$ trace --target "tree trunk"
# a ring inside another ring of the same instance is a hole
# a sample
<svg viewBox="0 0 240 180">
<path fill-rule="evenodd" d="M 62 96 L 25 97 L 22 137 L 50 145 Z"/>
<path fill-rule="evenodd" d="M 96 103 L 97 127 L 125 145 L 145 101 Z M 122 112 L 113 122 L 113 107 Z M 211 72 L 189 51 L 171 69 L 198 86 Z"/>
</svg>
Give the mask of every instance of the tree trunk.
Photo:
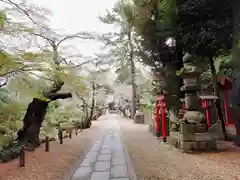
<svg viewBox="0 0 240 180">
<path fill-rule="evenodd" d="M 88 104 L 84 104 L 86 105 L 85 108 L 85 113 L 87 120 L 89 118 L 88 109 Z"/>
<path fill-rule="evenodd" d="M 224 139 L 227 140 L 227 134 L 225 126 L 224 118 L 221 106 L 220 98 L 219 88 L 217 84 L 216 74 L 216 70 L 214 64 L 213 56 L 211 54 L 209 57 L 211 73 L 212 73 L 212 83 L 214 88 L 214 92 L 217 97 L 219 97 L 216 101 L 215 104 L 216 104 L 217 114 L 220 121 L 221 121 L 222 129 L 224 135 Z"/>
<path fill-rule="evenodd" d="M 92 92 L 92 98 L 91 109 L 89 119 L 91 120 L 93 117 L 95 106 L 95 100 L 96 96 L 95 98 L 96 94 L 95 90 L 96 92 L 96 90 L 94 82 L 92 85 L 93 94 Z"/>
<path fill-rule="evenodd" d="M 18 138 L 17 138 L 21 143 L 25 144 L 28 150 L 35 150 L 33 149 L 40 145 L 39 136 L 41 126 L 46 114 L 48 105 L 50 102 L 59 99 L 63 99 L 72 97 L 71 93 L 52 93 L 45 97 L 49 99 L 49 101 L 43 100 L 37 98 L 33 98 L 32 102 L 29 104 L 24 118 L 23 121 L 23 127 L 18 132 Z"/>
<path fill-rule="evenodd" d="M 85 124 L 85 127 L 83 128 L 90 128 L 92 119 L 93 119 L 93 116 L 95 107 L 96 89 L 95 83 L 92 83 L 92 92 L 93 90 L 92 95 L 91 109 L 89 117 L 87 116 Z"/>
<path fill-rule="evenodd" d="M 181 77 L 177 76 L 176 72 L 177 68 L 173 63 L 166 63 L 164 69 L 164 85 L 163 89 L 166 94 L 167 94 L 166 98 L 166 102 L 167 108 L 170 113 L 176 117 L 178 117 L 178 113 L 181 106 L 180 97 L 180 93 Z"/>
<path fill-rule="evenodd" d="M 131 77 L 132 93 L 132 102 L 131 113 L 131 117 L 133 120 L 136 112 L 136 108 L 137 102 L 136 103 L 137 90 L 135 77 L 136 75 L 136 69 L 134 59 L 134 51 L 132 41 L 132 29 L 130 28 L 128 33 L 128 37 L 130 52 L 129 57 L 131 73 Z"/>
<path fill-rule="evenodd" d="M 30 104 L 28 106 L 25 116 L 23 120 L 23 127 L 18 133 L 18 139 L 24 143 L 25 144 L 34 145 L 31 147 L 27 146 L 30 148 L 34 148 L 39 145 L 39 143 L 38 138 L 42 122 L 43 122 L 46 112 L 48 106 L 48 102 L 35 98 L 34 98 Z"/>
</svg>

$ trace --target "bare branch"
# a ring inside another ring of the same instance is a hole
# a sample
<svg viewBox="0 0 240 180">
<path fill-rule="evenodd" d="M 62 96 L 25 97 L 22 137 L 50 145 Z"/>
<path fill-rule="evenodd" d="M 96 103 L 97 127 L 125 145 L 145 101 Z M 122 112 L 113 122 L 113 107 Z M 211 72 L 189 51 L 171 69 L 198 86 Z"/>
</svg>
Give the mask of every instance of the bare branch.
<svg viewBox="0 0 240 180">
<path fill-rule="evenodd" d="M 50 43 L 51 46 L 53 46 L 54 42 L 52 39 L 48 38 L 45 36 L 41 34 L 37 33 L 31 33 L 31 34 L 42 38 L 46 40 Z"/>
<path fill-rule="evenodd" d="M 26 15 L 33 23 L 34 24 L 41 29 L 43 27 L 39 26 L 39 25 L 31 16 L 28 11 L 27 11 L 21 7 L 20 6 L 20 5 L 16 3 L 11 0 L 0 0 L 3 2 L 11 5 L 17 8 L 19 12 L 20 12 Z"/>
<path fill-rule="evenodd" d="M 85 58 L 80 54 L 76 55 L 72 55 L 67 57 L 61 57 L 63 56 L 59 57 L 62 61 L 64 61 L 65 64 L 69 64 L 67 61 L 67 59 L 74 58 L 74 57 L 77 58 Z M 73 65 L 74 65 L 74 64 L 73 63 Z"/>
<path fill-rule="evenodd" d="M 91 107 L 89 106 L 88 105 L 86 101 L 83 97 L 80 96 L 78 92 L 76 92 L 76 94 L 81 101 L 82 99 L 83 104 L 88 107 Z"/>
<path fill-rule="evenodd" d="M 61 99 L 72 98 L 72 94 L 70 93 L 51 93 L 53 94 L 49 94 L 49 95 L 45 97 L 47 98 L 51 100 L 52 101 L 56 101 L 54 100 Z"/>
<path fill-rule="evenodd" d="M 65 64 L 70 64 L 67 62 L 67 58 L 60 57 L 61 60 L 64 61 Z"/>
<path fill-rule="evenodd" d="M 81 32 L 76 34 L 70 35 L 69 35 L 60 40 L 56 45 L 57 47 L 62 43 L 67 40 L 75 38 L 78 38 L 87 40 L 88 38 L 88 40 L 95 39 L 95 38 L 92 34 L 85 32 Z"/>
<path fill-rule="evenodd" d="M 71 66 L 67 68 L 79 68 L 86 64 L 90 63 L 92 61 L 90 60 L 83 62 L 77 65 Z"/>
</svg>

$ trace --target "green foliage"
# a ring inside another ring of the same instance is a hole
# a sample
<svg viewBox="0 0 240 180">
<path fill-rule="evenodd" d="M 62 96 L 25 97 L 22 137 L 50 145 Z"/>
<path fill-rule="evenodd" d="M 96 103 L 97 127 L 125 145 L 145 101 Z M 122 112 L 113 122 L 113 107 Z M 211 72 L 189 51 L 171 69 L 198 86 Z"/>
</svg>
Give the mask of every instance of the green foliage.
<svg viewBox="0 0 240 180">
<path fill-rule="evenodd" d="M 21 56 L 24 60 L 31 61 L 35 61 L 41 57 L 42 57 L 42 54 L 33 52 L 24 52 Z"/>
<path fill-rule="evenodd" d="M 130 70 L 128 65 L 123 65 L 118 69 L 116 70 L 117 76 L 116 81 L 120 81 L 118 82 L 123 83 L 127 81 L 127 80 L 129 81 L 130 74 Z"/>
<path fill-rule="evenodd" d="M 233 22 L 231 4 L 230 6 L 229 1 L 225 0 L 220 1 L 218 0 L 189 0 L 185 1 L 183 0 L 178 2 L 178 17 L 177 30 L 180 35 L 178 40 L 181 46 L 183 47 L 184 51 L 192 53 L 201 56 L 207 56 L 210 54 L 217 56 L 227 51 L 232 48 L 233 28 Z"/>
<path fill-rule="evenodd" d="M 89 104 L 88 100 L 90 92 L 89 85 L 89 80 L 85 77 L 76 72 L 69 60 L 63 61 L 62 54 L 60 48 L 56 49 L 57 46 L 67 39 L 86 37 L 88 33 L 82 33 L 72 36 L 63 37 L 49 28 L 47 24 L 49 11 L 21 0 L 18 4 L 12 1 L 2 2 L 0 13 L 1 49 L 0 54 L 0 142 L 0 160 L 7 161 L 17 156 L 20 150 L 20 145 L 13 141 L 17 136 L 16 132 L 22 127 L 22 121 L 28 105 L 34 97 L 47 101 L 46 94 L 54 92 L 53 89 L 61 85 L 55 92 L 62 91 L 66 91 L 74 93 L 78 92 L 85 101 L 84 104 Z M 75 96 L 70 108 L 68 104 L 61 104 L 60 101 L 50 102 L 46 119 L 41 130 L 41 136 L 48 135 L 55 138 L 57 132 L 55 128 L 71 129 L 85 119 L 85 115 L 81 108 L 77 108 L 84 102 L 77 100 Z M 41 38 L 45 40 L 40 42 L 48 42 L 47 46 L 43 44 L 38 44 L 35 38 Z M 25 49 L 35 49 L 32 51 Z"/>
<path fill-rule="evenodd" d="M 147 109 L 153 110 L 155 108 L 155 104 L 147 103 L 149 104 L 146 104 L 144 108 Z"/>
<path fill-rule="evenodd" d="M 6 148 L 1 150 L 0 153 L 0 161 L 5 162 L 7 162 L 17 157 L 19 154 L 21 150 L 21 146 L 18 142 L 14 142 L 12 143 Z"/>
<path fill-rule="evenodd" d="M 13 131 L 14 132 L 18 129 L 21 124 L 20 125 L 19 120 L 21 120 L 24 114 L 25 108 L 27 104 L 27 103 L 25 104 L 19 101 L 17 101 L 10 95 L 12 95 L 8 90 L 4 89 L 0 89 L 0 107 L 1 105 L 0 114 L 0 127 L 1 125 L 3 126 L 8 129 L 9 129 L 9 132 L 6 132 L 7 134 Z"/>
<path fill-rule="evenodd" d="M 47 114 L 45 118 L 46 119 L 43 126 L 41 133 L 41 136 L 44 137 L 47 135 L 51 137 L 56 137 L 57 129 L 61 128 L 60 129 L 68 132 L 73 130 L 75 126 L 79 124 L 85 120 L 83 111 L 73 104 L 67 105 L 59 104 L 61 103 L 57 101 L 53 103 L 50 103 Z"/>
</svg>

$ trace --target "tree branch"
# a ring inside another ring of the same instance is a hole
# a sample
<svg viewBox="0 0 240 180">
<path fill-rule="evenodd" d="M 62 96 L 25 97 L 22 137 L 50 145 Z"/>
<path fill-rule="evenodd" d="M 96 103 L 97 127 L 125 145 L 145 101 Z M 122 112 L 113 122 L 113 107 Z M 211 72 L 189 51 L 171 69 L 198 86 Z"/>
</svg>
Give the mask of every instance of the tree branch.
<svg viewBox="0 0 240 180">
<path fill-rule="evenodd" d="M 49 95 L 45 97 L 52 101 L 54 101 L 58 99 L 63 99 L 72 98 L 72 93 L 51 93 L 53 94 L 49 94 Z"/>
<path fill-rule="evenodd" d="M 42 38 L 46 40 L 50 43 L 51 46 L 53 46 L 54 42 L 52 39 L 50 39 L 43 35 L 38 33 L 31 33 L 31 34 Z"/>
<path fill-rule="evenodd" d="M 7 85 L 8 81 L 7 78 L 1 85 L 0 83 L 0 88 L 6 85 Z"/>
<path fill-rule="evenodd" d="M 56 45 L 58 48 L 60 44 L 69 39 L 78 38 L 87 40 L 85 39 L 95 39 L 94 36 L 90 35 L 91 34 L 84 32 L 86 33 L 81 32 L 83 33 L 72 34 L 74 35 L 69 35 L 60 40 Z"/>
<path fill-rule="evenodd" d="M 55 81 L 49 78 L 44 77 L 40 75 L 36 74 L 32 72 L 28 72 L 28 73 L 40 78 L 45 79 L 45 80 L 54 82 Z"/>
<path fill-rule="evenodd" d="M 31 66 L 30 65 L 26 65 L 26 66 L 21 67 L 17 69 L 12 70 L 4 73 L 0 74 L 0 77 L 5 76 L 12 73 L 19 73 L 17 72 L 26 71 L 24 72 L 29 71 L 45 71 L 48 69 L 40 68 L 33 69 L 35 68 L 30 68 Z M 31 69 L 28 69 L 29 68 Z"/>
<path fill-rule="evenodd" d="M 24 71 L 25 68 L 30 67 L 32 66 L 26 65 L 17 69 L 12 70 L 4 73 L 0 74 L 0 78 L 1 76 L 5 76 L 9 74 L 14 73 L 21 71 Z"/>
<path fill-rule="evenodd" d="M 34 22 L 32 23 L 34 24 L 41 29 L 39 30 L 42 30 L 42 28 L 31 16 L 28 11 L 24 9 L 21 7 L 20 6 L 20 5 L 16 3 L 11 0 L 0 0 L 3 2 L 16 7 L 18 10 L 20 12 L 26 15 L 30 20 L 30 21 Z"/>
</svg>

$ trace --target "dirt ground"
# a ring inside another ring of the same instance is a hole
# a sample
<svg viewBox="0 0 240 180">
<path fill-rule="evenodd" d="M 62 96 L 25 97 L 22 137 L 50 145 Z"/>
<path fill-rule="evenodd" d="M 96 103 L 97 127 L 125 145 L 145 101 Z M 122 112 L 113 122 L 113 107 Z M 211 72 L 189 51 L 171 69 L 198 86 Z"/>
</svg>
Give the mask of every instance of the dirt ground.
<svg viewBox="0 0 240 180">
<path fill-rule="evenodd" d="M 90 129 L 85 130 L 79 133 L 77 137 L 74 133 L 72 139 L 64 139 L 62 146 L 58 141 L 54 142 L 51 142 L 50 147 L 50 151 L 45 153 L 44 149 L 44 145 L 37 149 L 33 152 L 28 152 L 26 155 L 26 166 L 21 168 L 19 166 L 19 159 L 16 159 L 8 163 L 0 164 L 0 180 L 61 180 L 65 178 L 67 174 L 71 175 L 70 172 L 71 168 L 73 168 L 77 161 L 80 161 L 85 155 L 90 148 L 93 142 L 95 142 L 96 138 L 99 135 L 101 122 L 97 121 L 94 121 Z"/>
<path fill-rule="evenodd" d="M 136 173 L 138 180 L 221 180 L 240 180 L 240 173 L 239 169 L 240 161 L 240 149 L 233 146 L 227 142 L 222 142 L 220 145 L 225 151 L 217 153 L 185 154 L 173 147 L 158 140 L 148 132 L 148 126 L 146 125 L 133 124 L 132 120 L 122 119 L 120 121 L 122 139 L 126 146 Z M 50 147 L 50 152 L 44 152 L 44 146 L 39 148 L 34 152 L 27 153 L 26 158 L 26 167 L 19 168 L 19 159 L 17 159 L 5 164 L 0 164 L 0 180 L 65 180 L 67 176 L 70 180 L 70 173 L 76 163 L 83 159 L 85 155 L 100 134 L 101 121 L 94 121 L 91 128 L 82 132 L 77 136 L 73 135 L 73 139 L 64 139 L 64 143 L 62 145 L 57 142 L 51 142 Z"/>
<path fill-rule="evenodd" d="M 156 139 L 152 134 L 148 132 L 148 125 L 133 124 L 132 120 L 124 119 L 120 121 L 122 136 L 132 161 L 135 171 L 138 180 L 208 180 L 236 180 L 240 179 L 240 173 L 239 169 L 240 163 L 240 149 L 232 146 L 231 142 L 221 142 L 220 146 L 224 151 L 216 153 L 188 154 L 184 154 L 175 148 Z"/>
</svg>

